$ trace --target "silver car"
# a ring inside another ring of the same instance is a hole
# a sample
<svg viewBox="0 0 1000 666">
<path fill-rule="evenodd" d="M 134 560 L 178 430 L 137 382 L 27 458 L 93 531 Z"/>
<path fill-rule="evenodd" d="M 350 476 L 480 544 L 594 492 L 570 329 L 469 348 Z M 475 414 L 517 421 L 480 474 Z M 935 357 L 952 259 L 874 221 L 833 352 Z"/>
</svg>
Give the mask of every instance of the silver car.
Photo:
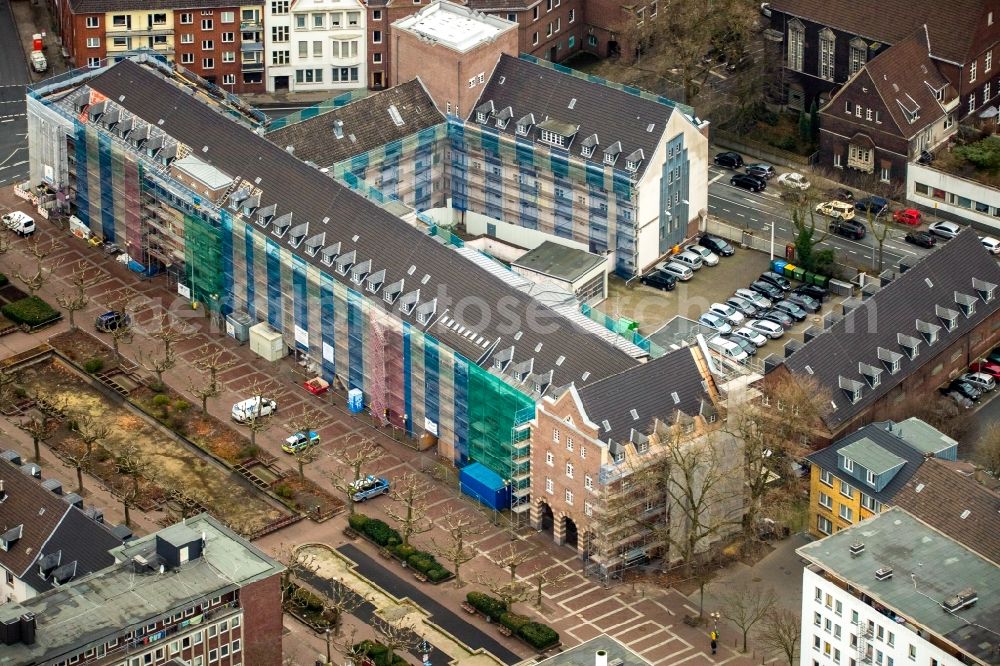
<svg viewBox="0 0 1000 666">
<path fill-rule="evenodd" d="M 732 332 L 732 326 L 720 315 L 710 312 L 706 312 L 698 319 L 698 323 L 717 332 L 722 335 L 727 335 Z"/>
<path fill-rule="evenodd" d="M 685 246 L 685 252 L 691 252 L 700 256 L 704 264 L 708 266 L 716 266 L 719 262 L 719 257 L 708 248 L 697 244 Z"/>
<path fill-rule="evenodd" d="M 772 305 L 771 300 L 762 294 L 746 288 L 740 288 L 735 291 L 735 296 L 748 300 L 760 309 L 769 309 Z"/>
<path fill-rule="evenodd" d="M 734 331 L 732 335 L 734 337 L 743 339 L 748 341 L 759 347 L 760 347 L 766 344 L 769 338 L 767 336 L 745 326 L 742 326 Z"/>
<path fill-rule="evenodd" d="M 944 221 L 938 221 L 929 225 L 928 230 L 935 235 L 947 240 L 956 237 L 961 230 L 960 226 L 952 222 Z"/>
<path fill-rule="evenodd" d="M 725 301 L 726 304 L 734 308 L 747 316 L 754 316 L 760 309 L 752 302 L 739 296 L 732 296 Z"/>
<path fill-rule="evenodd" d="M 784 333 L 784 328 L 778 323 L 768 320 L 762 320 L 756 319 L 748 322 L 746 326 L 751 330 L 773 339 L 781 338 Z"/>
<path fill-rule="evenodd" d="M 673 276 L 678 280 L 683 281 L 689 281 L 693 276 L 693 270 L 687 267 L 687 266 L 671 261 L 659 267 L 660 270 Z"/>
<path fill-rule="evenodd" d="M 962 374 L 958 379 L 969 384 L 982 391 L 993 391 L 996 387 L 996 382 L 994 378 L 986 373 L 976 372 Z"/>
</svg>

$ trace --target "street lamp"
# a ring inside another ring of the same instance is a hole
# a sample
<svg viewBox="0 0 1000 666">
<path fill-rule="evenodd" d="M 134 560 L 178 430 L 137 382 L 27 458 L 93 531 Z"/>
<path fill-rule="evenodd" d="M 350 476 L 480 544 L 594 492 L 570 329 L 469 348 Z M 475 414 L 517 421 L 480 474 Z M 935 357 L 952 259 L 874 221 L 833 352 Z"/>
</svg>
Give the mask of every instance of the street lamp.
<svg viewBox="0 0 1000 666">
<path fill-rule="evenodd" d="M 325 632 L 326 646 L 326 662 L 327 666 L 332 665 L 331 652 L 331 629 L 328 627 Z"/>
<path fill-rule="evenodd" d="M 770 232 L 770 259 L 773 260 L 774 258 L 774 230 L 776 225 L 772 222 L 764 227 L 765 230 L 769 228 Z"/>
<path fill-rule="evenodd" d="M 718 611 L 710 613 L 710 617 L 714 620 L 714 630 L 717 638 L 718 636 L 718 622 L 721 616 Z"/>
</svg>

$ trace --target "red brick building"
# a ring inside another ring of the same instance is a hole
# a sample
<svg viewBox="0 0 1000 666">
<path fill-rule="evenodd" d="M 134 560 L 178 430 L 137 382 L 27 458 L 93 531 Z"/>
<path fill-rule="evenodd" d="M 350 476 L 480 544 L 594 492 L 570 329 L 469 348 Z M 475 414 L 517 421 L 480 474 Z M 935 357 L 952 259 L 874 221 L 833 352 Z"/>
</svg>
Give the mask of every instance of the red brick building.
<svg viewBox="0 0 1000 666">
<path fill-rule="evenodd" d="M 263 4 L 232 5 L 231 0 L 151 0 L 147 2 L 112 0 L 57 0 L 52 12 L 58 19 L 58 29 L 64 48 L 73 64 L 79 67 L 98 67 L 108 58 L 115 59 L 132 52 L 145 51 L 161 55 L 229 92 L 238 93 L 264 92 L 263 33 Z"/>
</svg>

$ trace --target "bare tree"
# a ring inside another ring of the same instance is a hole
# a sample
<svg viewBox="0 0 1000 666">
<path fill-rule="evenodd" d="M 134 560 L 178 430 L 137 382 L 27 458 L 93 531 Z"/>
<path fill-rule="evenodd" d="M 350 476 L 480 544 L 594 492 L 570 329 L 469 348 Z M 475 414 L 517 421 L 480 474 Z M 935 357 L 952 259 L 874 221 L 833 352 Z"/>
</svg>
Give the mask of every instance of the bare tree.
<svg viewBox="0 0 1000 666">
<path fill-rule="evenodd" d="M 64 401 L 58 398 L 44 396 L 37 391 L 31 396 L 36 406 L 28 418 L 19 423 L 19 427 L 23 430 L 32 438 L 34 453 L 34 459 L 36 463 L 41 463 L 40 444 L 49 440 L 54 432 L 58 420 L 64 407 Z"/>
<path fill-rule="evenodd" d="M 344 584 L 343 580 L 339 578 L 331 582 L 330 595 L 324 597 L 325 606 L 334 613 L 333 624 L 334 636 L 339 638 L 342 634 L 343 616 L 353 613 L 366 603 L 366 599 L 353 591 Z"/>
<path fill-rule="evenodd" d="M 87 456 L 93 455 L 93 447 L 95 443 L 105 440 L 111 434 L 111 428 L 106 422 L 90 414 L 84 414 L 74 417 L 71 427 L 76 436 L 84 445 Z"/>
<path fill-rule="evenodd" d="M 143 354 L 140 358 L 141 365 L 147 370 L 155 374 L 157 385 L 163 387 L 163 374 L 176 366 L 177 358 L 174 345 L 186 337 L 185 333 L 176 325 L 168 314 L 159 314 L 156 324 L 150 337 L 160 343 L 155 354 Z"/>
<path fill-rule="evenodd" d="M 570 576 L 570 572 L 556 573 L 551 573 L 543 571 L 536 574 L 532 580 L 534 591 L 534 605 L 538 608 L 542 607 L 544 595 L 544 591 L 548 586 L 557 584 Z"/>
<path fill-rule="evenodd" d="M 974 447 L 973 460 L 994 478 L 1000 478 L 1000 423 L 991 423 L 980 435 Z"/>
<path fill-rule="evenodd" d="M 398 523 L 403 546 L 410 546 L 410 537 L 429 531 L 433 526 L 432 522 L 426 517 L 428 509 L 426 499 L 433 489 L 428 483 L 413 473 L 405 473 L 395 480 L 390 491 L 390 498 L 400 505 L 401 510 L 397 510 L 394 506 L 388 505 L 385 509 L 386 514 Z"/>
<path fill-rule="evenodd" d="M 19 379 L 18 373 L 5 368 L 0 369 L 0 410 L 5 409 L 14 399 L 16 395 L 16 386 Z"/>
<path fill-rule="evenodd" d="M 235 361 L 223 361 L 224 350 L 219 350 L 209 353 L 195 362 L 195 366 L 209 374 L 208 381 L 193 386 L 188 390 L 200 400 L 202 414 L 207 414 L 207 401 L 222 394 L 222 388 L 219 378 L 220 373 L 234 366 Z"/>
<path fill-rule="evenodd" d="M 525 542 L 521 541 L 516 541 L 504 544 L 493 558 L 496 564 L 508 571 L 512 582 L 516 580 L 516 572 L 517 568 L 531 559 L 535 554 L 535 549 Z M 518 545 L 522 543 L 525 547 Z"/>
<path fill-rule="evenodd" d="M 461 566 L 475 558 L 477 552 L 468 542 L 469 538 L 482 534 L 485 528 L 481 525 L 476 525 L 471 519 L 456 512 L 449 510 L 443 518 L 438 523 L 448 535 L 450 541 L 443 546 L 434 542 L 436 554 L 443 558 L 451 564 L 455 575 L 454 587 L 459 588 L 464 586 L 461 576 Z"/>
<path fill-rule="evenodd" d="M 28 252 L 34 260 L 33 273 L 23 273 L 19 268 L 14 274 L 16 278 L 24 284 L 32 296 L 44 286 L 51 274 L 51 270 L 44 266 L 44 260 L 54 251 L 54 242 L 44 246 L 33 236 L 29 241 L 27 247 Z"/>
<path fill-rule="evenodd" d="M 77 478 L 78 487 L 76 492 L 82 497 L 84 493 L 83 471 L 90 468 L 90 455 L 85 445 L 81 441 L 77 447 L 71 443 L 62 449 L 62 454 L 65 460 L 75 469 Z"/>
<path fill-rule="evenodd" d="M 387 647 L 386 663 L 392 666 L 396 652 L 403 650 L 412 650 L 416 648 L 420 641 L 419 637 L 409 628 L 397 622 L 392 622 L 379 618 L 372 621 L 372 627 L 375 631 L 381 643 Z"/>
<path fill-rule="evenodd" d="M 318 442 L 314 442 L 313 435 L 325 417 L 323 413 L 311 407 L 307 406 L 304 412 L 290 422 L 288 426 L 292 433 L 296 434 L 301 433 L 305 439 L 303 445 L 292 452 L 296 462 L 300 478 L 305 478 L 304 471 L 305 465 L 312 463 L 318 458 L 319 454 Z M 256 441 L 251 441 L 254 446 Z"/>
<path fill-rule="evenodd" d="M 351 475 L 347 477 L 336 475 L 331 479 L 334 487 L 345 494 L 350 516 L 355 513 L 355 503 L 353 499 L 357 482 L 364 478 L 364 472 L 368 465 L 383 456 L 383 450 L 373 439 L 366 437 L 356 439 L 345 448 L 339 459 L 350 468 Z"/>
<path fill-rule="evenodd" d="M 141 497 L 141 493 L 137 486 L 127 478 L 118 478 L 112 485 L 112 491 L 116 494 L 123 505 L 125 524 L 131 528 L 131 509 L 136 506 Z"/>
<path fill-rule="evenodd" d="M 288 593 L 292 583 L 304 573 L 313 574 L 317 571 L 319 566 L 314 557 L 306 556 L 300 552 L 299 547 L 281 542 L 274 553 L 274 558 L 285 566 L 281 576 L 282 602 L 288 601 Z"/>
<path fill-rule="evenodd" d="M 81 259 L 70 278 L 71 289 L 64 291 L 56 297 L 57 302 L 68 314 L 71 329 L 76 330 L 75 313 L 84 310 L 91 301 L 86 291 L 100 283 L 101 276 L 88 271 L 86 262 Z"/>
<path fill-rule="evenodd" d="M 527 580 L 513 581 L 505 579 L 494 579 L 481 574 L 477 576 L 477 582 L 488 589 L 489 591 L 503 602 L 507 609 L 512 611 L 515 603 L 526 601 L 534 597 L 534 588 Z"/>
<path fill-rule="evenodd" d="M 781 653 L 785 658 L 789 666 L 794 666 L 800 637 L 801 621 L 798 615 L 788 609 L 780 608 L 773 608 L 764 618 L 762 627 L 758 633 L 758 639 L 769 651 Z"/>
<path fill-rule="evenodd" d="M 777 602 L 777 598 L 773 589 L 769 588 L 763 591 L 747 585 L 729 586 L 720 599 L 721 609 L 720 614 L 734 624 L 742 632 L 742 652 L 747 652 L 748 635 L 754 626 L 773 610 Z"/>
</svg>

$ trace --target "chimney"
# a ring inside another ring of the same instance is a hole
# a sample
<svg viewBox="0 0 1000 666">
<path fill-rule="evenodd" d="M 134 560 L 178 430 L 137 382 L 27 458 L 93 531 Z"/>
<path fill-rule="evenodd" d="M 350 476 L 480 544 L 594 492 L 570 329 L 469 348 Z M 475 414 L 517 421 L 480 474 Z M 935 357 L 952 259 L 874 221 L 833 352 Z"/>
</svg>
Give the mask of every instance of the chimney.
<svg viewBox="0 0 1000 666">
<path fill-rule="evenodd" d="M 597 650 L 595 654 L 595 666 L 608 666 L 608 652 L 605 650 Z"/>
<path fill-rule="evenodd" d="M 20 628 L 21 642 L 25 645 L 29 646 L 35 644 L 36 622 L 35 613 L 28 612 L 20 616 Z"/>
</svg>

